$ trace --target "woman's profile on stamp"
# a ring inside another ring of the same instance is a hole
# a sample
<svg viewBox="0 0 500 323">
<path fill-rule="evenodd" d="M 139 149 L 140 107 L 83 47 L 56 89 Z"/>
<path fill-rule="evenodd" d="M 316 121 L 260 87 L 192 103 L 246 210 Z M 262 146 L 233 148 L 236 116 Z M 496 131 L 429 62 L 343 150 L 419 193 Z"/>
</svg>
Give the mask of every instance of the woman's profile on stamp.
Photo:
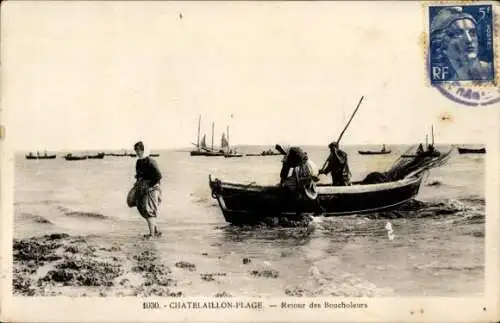
<svg viewBox="0 0 500 323">
<path fill-rule="evenodd" d="M 447 81 L 489 81 L 493 79 L 493 70 L 492 63 L 484 60 L 480 59 L 480 53 L 483 48 L 482 44 L 487 42 L 487 39 L 491 33 L 488 34 L 486 28 L 480 28 L 478 21 L 485 19 L 487 7 L 478 9 L 478 17 L 474 17 L 474 15 L 465 11 L 462 7 L 455 7 L 445 7 L 441 9 L 431 18 L 430 31 L 430 45 L 431 61 L 430 72 L 432 83 Z M 480 39 L 479 34 L 480 31 L 485 32 L 487 36 Z"/>
</svg>

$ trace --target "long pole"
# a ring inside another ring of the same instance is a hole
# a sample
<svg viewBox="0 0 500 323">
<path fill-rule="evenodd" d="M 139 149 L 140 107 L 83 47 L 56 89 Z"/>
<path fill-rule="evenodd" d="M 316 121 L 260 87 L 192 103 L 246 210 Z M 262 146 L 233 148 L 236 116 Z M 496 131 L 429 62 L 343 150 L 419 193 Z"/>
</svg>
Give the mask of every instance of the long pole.
<svg viewBox="0 0 500 323">
<path fill-rule="evenodd" d="M 337 143 L 339 143 L 343 135 L 347 129 L 356 113 L 358 110 L 362 101 L 364 98 L 364 96 L 362 96 L 356 108 L 350 118 L 348 122 L 339 136 L 337 140 Z M 325 168 L 328 161 L 327 159 L 323 165 L 321 169 L 323 169 Z"/>
<path fill-rule="evenodd" d="M 364 98 L 364 96 L 362 96 L 356 108 L 350 118 L 348 122 L 339 136 L 337 140 L 337 143 L 339 143 L 344 134 L 354 117 L 359 108 L 361 103 Z"/>
<path fill-rule="evenodd" d="M 197 147 L 199 151 L 200 148 L 200 133 L 201 119 L 201 115 L 199 115 L 198 124 L 197 142 Z"/>
<path fill-rule="evenodd" d="M 213 152 L 214 142 L 214 121 L 212 124 L 212 136 L 211 149 Z"/>
<path fill-rule="evenodd" d="M 226 130 L 227 134 L 227 147 L 229 151 L 230 148 L 229 133 L 229 126 L 227 126 L 227 132 Z"/>
<path fill-rule="evenodd" d="M 431 130 L 432 138 L 431 136 L 432 141 L 430 142 L 432 142 L 432 146 L 434 146 L 434 134 L 433 125 L 431 125 Z"/>
</svg>

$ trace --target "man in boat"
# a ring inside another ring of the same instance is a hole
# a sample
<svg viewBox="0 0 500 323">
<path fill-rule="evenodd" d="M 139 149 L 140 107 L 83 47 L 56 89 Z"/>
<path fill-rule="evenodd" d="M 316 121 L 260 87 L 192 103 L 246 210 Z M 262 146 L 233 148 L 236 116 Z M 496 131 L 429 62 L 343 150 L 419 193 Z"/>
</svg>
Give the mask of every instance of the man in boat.
<svg viewBox="0 0 500 323">
<path fill-rule="evenodd" d="M 337 142 L 333 142 L 329 144 L 330 154 L 328 158 L 325 163 L 324 167 L 319 171 L 319 174 L 325 174 L 331 173 L 332 181 L 332 186 L 350 186 L 350 181 L 351 173 L 348 164 L 348 158 L 346 153 L 340 149 Z"/>
<path fill-rule="evenodd" d="M 140 141 L 134 144 L 134 149 L 138 158 L 136 165 L 136 177 L 137 181 L 134 186 L 136 190 L 135 199 L 135 204 L 140 214 L 147 222 L 150 234 L 145 237 L 150 238 L 161 235 L 156 222 L 159 211 L 159 207 L 162 201 L 160 182 L 162 175 L 156 162 L 153 158 L 150 158 L 148 153 L 147 153 L 143 142 Z"/>
<path fill-rule="evenodd" d="M 282 207 L 292 202 L 297 215 L 301 214 L 303 209 L 307 203 L 312 203 L 314 209 L 316 214 L 320 214 L 324 211 L 319 204 L 315 184 L 319 179 L 317 167 L 309 158 L 307 154 L 299 147 L 291 147 L 287 149 L 280 146 L 276 145 L 277 150 L 286 154 L 283 160 L 280 175 L 280 185 L 282 189 L 281 199 L 280 203 Z"/>
<path fill-rule="evenodd" d="M 417 156 L 423 156 L 425 152 L 424 153 L 424 149 L 422 143 L 420 143 L 418 147 L 416 152 Z"/>
</svg>

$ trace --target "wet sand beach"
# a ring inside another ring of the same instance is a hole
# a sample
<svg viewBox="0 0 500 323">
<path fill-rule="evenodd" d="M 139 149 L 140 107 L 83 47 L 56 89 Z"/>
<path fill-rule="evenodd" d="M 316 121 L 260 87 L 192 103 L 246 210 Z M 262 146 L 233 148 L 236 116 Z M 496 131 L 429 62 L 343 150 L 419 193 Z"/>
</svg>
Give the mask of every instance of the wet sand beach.
<svg viewBox="0 0 500 323">
<path fill-rule="evenodd" d="M 134 159 L 113 158 L 69 165 L 63 161 L 27 161 L 20 156 L 16 163 L 13 291 L 15 295 L 32 296 L 159 296 L 172 297 L 195 296 L 225 297 L 238 296 L 259 297 L 278 296 L 439 296 L 482 295 L 484 287 L 484 161 L 482 156 L 453 156 L 448 165 L 432 171 L 420 192 L 418 201 L 396 212 L 329 218 L 316 218 L 306 226 L 284 227 L 271 222 L 258 227 L 236 227 L 226 223 L 215 201 L 211 199 L 208 187 L 208 173 L 237 181 L 274 182 L 279 170 L 279 156 L 253 159 L 190 158 L 185 152 L 162 152 L 158 162 L 165 175 L 162 212 L 158 220 L 163 234 L 159 239 L 147 240 L 142 236 L 147 233 L 146 225 L 135 209 L 126 207 L 125 196 L 133 181 Z M 365 157 L 356 155 L 354 147 L 350 153 L 354 180 L 370 171 L 385 168 L 395 156 Z M 327 151 L 312 148 L 308 150 L 314 160 L 322 160 Z"/>
</svg>

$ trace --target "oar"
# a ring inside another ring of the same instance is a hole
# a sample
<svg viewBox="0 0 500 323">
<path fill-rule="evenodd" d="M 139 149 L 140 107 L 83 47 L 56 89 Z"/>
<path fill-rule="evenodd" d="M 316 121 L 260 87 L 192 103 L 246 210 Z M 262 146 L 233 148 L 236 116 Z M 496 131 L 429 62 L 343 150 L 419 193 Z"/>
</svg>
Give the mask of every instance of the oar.
<svg viewBox="0 0 500 323">
<path fill-rule="evenodd" d="M 364 96 L 362 96 L 356 108 L 352 114 L 348 122 L 339 136 L 337 140 L 337 143 L 339 143 L 345 132 L 353 119 L 359 108 L 361 103 L 364 98 Z M 321 169 L 324 169 L 327 163 L 327 161 L 325 161 L 325 162 Z"/>
</svg>

